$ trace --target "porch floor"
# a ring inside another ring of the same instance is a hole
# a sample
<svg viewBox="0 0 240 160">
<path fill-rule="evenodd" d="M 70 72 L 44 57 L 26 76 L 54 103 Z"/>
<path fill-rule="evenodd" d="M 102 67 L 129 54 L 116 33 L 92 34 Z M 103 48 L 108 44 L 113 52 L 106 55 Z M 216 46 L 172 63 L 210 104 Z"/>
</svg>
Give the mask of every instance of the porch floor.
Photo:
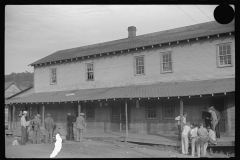
<svg viewBox="0 0 240 160">
<path fill-rule="evenodd" d="M 128 137 L 126 140 L 130 142 L 134 142 L 147 143 L 159 145 L 179 146 L 181 144 L 179 143 L 177 135 L 167 135 L 153 134 L 133 133 L 128 133 Z M 94 138 L 92 137 L 101 138 L 105 138 L 109 137 L 119 139 L 123 141 L 125 140 L 126 133 L 122 132 L 99 132 L 91 131 L 87 130 L 89 131 L 84 131 L 83 136 L 85 138 Z M 233 136 L 221 136 L 221 139 L 217 139 L 218 144 L 214 146 L 235 146 L 235 137 Z M 15 136 L 21 136 L 21 131 L 16 131 L 16 130 L 11 133 Z M 5 130 L 6 135 L 9 131 Z"/>
</svg>

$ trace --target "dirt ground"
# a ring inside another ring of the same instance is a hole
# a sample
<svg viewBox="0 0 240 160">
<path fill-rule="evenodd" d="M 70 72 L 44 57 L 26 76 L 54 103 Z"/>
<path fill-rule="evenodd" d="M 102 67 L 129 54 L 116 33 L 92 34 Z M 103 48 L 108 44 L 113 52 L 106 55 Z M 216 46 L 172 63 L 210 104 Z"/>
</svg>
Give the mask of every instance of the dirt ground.
<svg viewBox="0 0 240 160">
<path fill-rule="evenodd" d="M 191 157 L 188 155 L 182 155 L 177 151 L 162 149 L 158 147 L 148 147 L 140 145 L 128 143 L 120 142 L 113 139 L 103 138 L 93 138 L 91 139 L 84 139 L 83 142 L 64 141 L 62 145 L 62 149 L 55 158 L 144 158 L 169 157 L 167 158 L 176 157 Z M 5 140 L 5 157 L 8 158 L 49 158 L 54 148 L 54 143 L 50 144 L 41 143 L 37 144 L 28 143 L 24 145 L 13 146 L 12 143 L 15 137 L 6 137 Z M 20 140 L 20 137 L 17 138 Z"/>
</svg>

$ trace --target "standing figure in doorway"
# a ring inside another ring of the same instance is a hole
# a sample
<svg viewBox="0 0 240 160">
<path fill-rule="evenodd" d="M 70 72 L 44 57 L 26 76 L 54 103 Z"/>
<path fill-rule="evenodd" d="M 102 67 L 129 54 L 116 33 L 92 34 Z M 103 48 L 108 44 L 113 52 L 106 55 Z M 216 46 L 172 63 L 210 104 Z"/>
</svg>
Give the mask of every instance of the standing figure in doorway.
<svg viewBox="0 0 240 160">
<path fill-rule="evenodd" d="M 202 118 L 203 118 L 205 123 L 205 127 L 212 125 L 211 124 L 211 113 L 207 111 L 209 109 L 206 110 L 205 108 L 202 112 Z"/>
<path fill-rule="evenodd" d="M 211 114 L 211 126 L 212 130 L 216 131 L 215 130 L 216 126 L 218 122 L 218 121 L 216 113 L 212 108 L 211 106 L 209 109 L 209 111 Z"/>
<path fill-rule="evenodd" d="M 67 138 L 65 139 L 72 141 L 74 141 L 73 128 L 73 124 L 76 120 L 74 116 L 72 115 L 70 114 L 72 113 L 68 113 L 67 120 Z"/>
<path fill-rule="evenodd" d="M 178 139 L 180 142 L 181 138 L 182 129 L 181 126 L 181 121 L 180 116 L 179 116 L 174 119 L 178 121 L 178 133 L 179 131 L 178 135 Z M 186 111 L 183 115 L 183 127 L 184 125 L 185 123 L 186 125 L 186 119 L 187 115 Z"/>
<path fill-rule="evenodd" d="M 45 143 L 47 144 L 50 137 L 50 143 L 54 142 L 53 141 L 53 137 L 52 132 L 53 134 L 54 123 L 53 119 L 52 119 L 50 114 L 48 112 L 47 117 L 44 121 L 44 123 L 46 135 Z"/>
<path fill-rule="evenodd" d="M 77 138 L 78 143 L 79 142 L 79 140 L 81 143 L 82 139 L 83 130 L 85 126 L 85 121 L 83 117 L 84 115 L 84 113 L 80 113 L 80 115 L 81 116 L 77 117 L 76 124 Z M 80 137 L 79 136 L 80 133 Z M 80 140 L 79 139 L 80 138 Z"/>
<path fill-rule="evenodd" d="M 209 108 L 214 111 L 216 113 L 217 119 L 217 123 L 215 128 L 216 134 L 216 138 L 220 138 L 220 124 L 219 126 L 220 122 L 219 124 L 220 120 L 221 116 L 220 118 L 220 112 L 217 110 L 212 106 L 212 107 Z"/>
</svg>

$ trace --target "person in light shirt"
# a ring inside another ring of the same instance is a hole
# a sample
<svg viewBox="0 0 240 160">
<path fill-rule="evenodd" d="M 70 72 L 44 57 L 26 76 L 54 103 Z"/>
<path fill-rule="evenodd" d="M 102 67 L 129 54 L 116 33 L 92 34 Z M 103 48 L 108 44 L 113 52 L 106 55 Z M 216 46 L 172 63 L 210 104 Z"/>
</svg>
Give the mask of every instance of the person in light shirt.
<svg viewBox="0 0 240 160">
<path fill-rule="evenodd" d="M 199 128 L 197 132 L 197 133 L 199 137 L 200 146 L 201 150 L 201 157 L 206 156 L 206 146 L 208 142 L 209 134 L 206 128 L 203 127 L 203 123 L 201 123 L 199 124 Z M 197 154 L 200 155 L 200 153 Z"/>
<path fill-rule="evenodd" d="M 193 158 L 195 155 L 195 146 L 197 149 L 199 154 L 200 154 L 200 143 L 198 142 L 198 138 L 199 138 L 197 134 L 198 126 L 199 125 L 193 124 L 193 126 L 190 133 L 191 137 L 191 144 L 192 154 L 191 154 Z M 198 155 L 199 156 L 200 158 L 200 155 Z"/>
<path fill-rule="evenodd" d="M 179 116 L 174 119 L 178 121 L 178 130 L 179 134 L 178 135 L 178 139 L 181 140 L 181 134 L 182 130 L 181 125 L 181 121 L 180 116 Z M 186 122 L 187 113 L 184 113 L 183 116 L 183 125 L 187 123 Z"/>
<path fill-rule="evenodd" d="M 188 121 L 183 127 L 183 129 L 181 135 L 182 152 L 182 154 L 186 154 L 187 156 L 188 152 L 189 136 L 191 131 L 192 123 L 191 125 Z"/>
<path fill-rule="evenodd" d="M 207 127 L 207 128 L 209 135 L 209 143 L 212 145 L 216 145 L 217 144 L 216 133 L 212 130 L 210 126 Z"/>
<path fill-rule="evenodd" d="M 23 114 L 21 118 L 21 144 L 24 145 L 26 144 L 27 128 L 28 124 L 29 126 L 30 121 L 27 122 L 25 118 L 27 115 L 27 111 L 23 111 Z"/>
</svg>

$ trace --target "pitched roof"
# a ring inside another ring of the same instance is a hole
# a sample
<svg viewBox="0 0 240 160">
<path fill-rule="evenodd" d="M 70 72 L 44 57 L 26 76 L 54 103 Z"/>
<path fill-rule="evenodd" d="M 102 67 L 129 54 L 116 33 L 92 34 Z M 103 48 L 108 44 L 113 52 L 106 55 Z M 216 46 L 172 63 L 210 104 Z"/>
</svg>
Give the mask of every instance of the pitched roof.
<svg viewBox="0 0 240 160">
<path fill-rule="evenodd" d="M 19 92 L 15 94 L 10 96 L 11 97 L 9 97 L 5 99 L 10 99 L 17 96 L 18 95 L 19 95 L 33 88 L 33 86 L 29 86 L 31 87 L 27 87 L 22 90 Z"/>
<path fill-rule="evenodd" d="M 13 84 L 18 88 L 20 89 L 18 90 L 21 90 L 17 84 L 13 81 L 8 81 L 10 82 L 5 82 L 5 91 Z"/>
<path fill-rule="evenodd" d="M 213 94 L 228 92 L 235 92 L 235 78 L 226 78 L 224 79 L 203 80 L 199 81 L 192 81 L 173 83 L 158 83 L 149 85 L 133 86 L 118 87 L 108 88 L 88 89 L 80 90 L 68 91 L 48 92 L 38 93 L 34 93 L 26 97 L 5 100 L 5 104 L 14 103 L 21 103 L 25 102 L 29 103 L 48 102 L 59 102 L 74 101 L 97 100 L 101 100 L 117 98 L 151 98 L 166 97 L 191 96 Z M 70 93 L 74 93 L 74 95 L 68 96 L 65 95 Z"/>
<path fill-rule="evenodd" d="M 34 65 L 38 64 L 69 59 L 98 54 L 108 53 L 109 52 L 113 52 L 141 47 L 151 46 L 152 45 L 156 45 L 183 40 L 191 39 L 192 38 L 196 38 L 213 35 L 224 33 L 233 32 L 235 31 L 234 26 L 234 21 L 228 24 L 223 24 L 225 25 L 220 24 L 215 21 L 203 23 L 188 26 L 162 31 L 153 33 L 127 38 L 117 40 L 101 43 L 80 47 L 62 50 L 56 52 L 37 61 L 29 65 Z"/>
</svg>

